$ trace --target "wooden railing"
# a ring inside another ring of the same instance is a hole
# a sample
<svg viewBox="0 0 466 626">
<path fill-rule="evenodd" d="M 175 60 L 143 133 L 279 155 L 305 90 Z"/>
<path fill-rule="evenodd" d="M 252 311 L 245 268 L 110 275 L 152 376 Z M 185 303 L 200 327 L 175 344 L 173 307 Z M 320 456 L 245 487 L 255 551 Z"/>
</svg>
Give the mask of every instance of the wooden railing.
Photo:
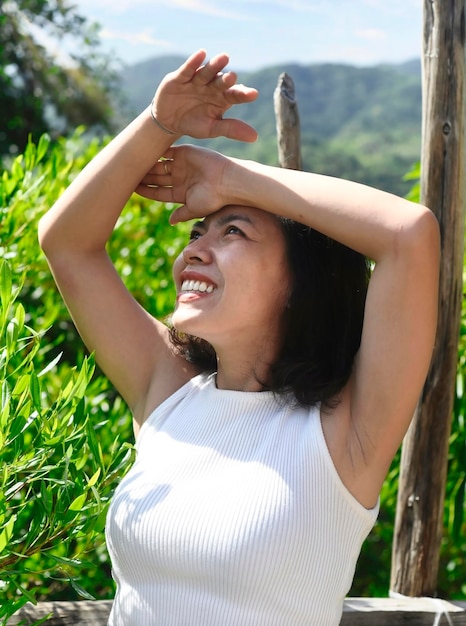
<svg viewBox="0 0 466 626">
<path fill-rule="evenodd" d="M 427 598 L 381 598 L 377 599 L 367 598 L 348 598 L 345 603 L 341 626 L 466 626 L 466 602 L 449 602 L 442 600 Z M 27 626 L 38 620 L 50 616 L 42 623 L 47 626 L 106 626 L 112 603 L 111 601 L 80 601 L 76 602 L 49 602 L 26 606 L 7 622 L 8 626 L 23 624 Z"/>
</svg>

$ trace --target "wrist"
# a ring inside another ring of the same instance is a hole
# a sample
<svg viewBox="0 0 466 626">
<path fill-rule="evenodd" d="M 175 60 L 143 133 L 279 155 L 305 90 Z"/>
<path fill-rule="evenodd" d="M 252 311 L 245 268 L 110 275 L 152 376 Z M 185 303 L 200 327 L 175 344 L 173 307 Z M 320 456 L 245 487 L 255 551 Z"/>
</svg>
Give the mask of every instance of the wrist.
<svg viewBox="0 0 466 626">
<path fill-rule="evenodd" d="M 162 131 L 168 135 L 176 135 L 177 133 L 169 128 L 166 127 L 157 117 L 154 111 L 154 99 L 150 104 L 149 111 L 150 109 L 150 115 L 155 125 L 159 127 Z"/>
<path fill-rule="evenodd" d="M 228 203 L 246 206 L 254 206 L 257 200 L 254 191 L 256 184 L 255 176 L 253 169 L 254 163 L 247 160 L 234 157 L 227 157 L 227 162 L 225 166 L 224 173 L 222 180 L 225 192 L 229 199 Z"/>
<path fill-rule="evenodd" d="M 150 114 L 153 121 L 159 129 L 163 131 L 164 133 L 173 136 L 175 136 L 179 134 L 175 131 L 170 129 L 158 119 L 155 111 L 154 110 L 154 98 L 151 102 L 149 109 L 150 109 Z"/>
</svg>

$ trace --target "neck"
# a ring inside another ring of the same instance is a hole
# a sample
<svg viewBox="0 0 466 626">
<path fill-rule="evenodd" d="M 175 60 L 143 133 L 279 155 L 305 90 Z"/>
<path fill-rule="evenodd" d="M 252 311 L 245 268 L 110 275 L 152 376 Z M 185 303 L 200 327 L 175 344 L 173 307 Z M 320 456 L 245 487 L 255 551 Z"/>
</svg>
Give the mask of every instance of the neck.
<svg viewBox="0 0 466 626">
<path fill-rule="evenodd" d="M 236 346 L 234 351 L 230 350 L 226 350 L 216 349 L 217 357 L 217 385 L 219 389 L 227 389 L 241 391 L 255 392 L 264 390 L 264 384 L 268 382 L 270 370 L 270 364 L 273 363 L 277 355 L 275 350 L 271 353 L 270 344 L 262 349 L 248 354 Z"/>
<path fill-rule="evenodd" d="M 223 367 L 221 360 L 218 361 L 217 382 L 217 387 L 220 389 L 225 389 L 238 391 L 253 392 L 262 391 L 264 388 L 260 381 L 260 377 L 256 377 L 253 371 L 241 371 L 241 369 L 233 371 L 232 369 Z"/>
</svg>

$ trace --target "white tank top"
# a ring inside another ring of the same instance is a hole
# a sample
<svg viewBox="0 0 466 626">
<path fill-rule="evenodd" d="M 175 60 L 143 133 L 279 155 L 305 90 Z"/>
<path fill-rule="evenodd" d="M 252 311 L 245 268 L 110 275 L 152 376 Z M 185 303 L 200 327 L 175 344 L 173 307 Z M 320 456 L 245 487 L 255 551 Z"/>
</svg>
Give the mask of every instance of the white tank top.
<svg viewBox="0 0 466 626">
<path fill-rule="evenodd" d="M 215 376 L 200 376 L 191 380 L 156 409 L 142 426 L 137 443 L 137 460 L 116 491 L 108 513 L 106 533 L 117 589 L 109 624 L 113 626 L 336 626 L 340 622 L 344 599 L 350 588 L 361 545 L 375 522 L 379 506 L 367 511 L 347 490 L 336 472 L 325 442 L 318 408 L 303 409 L 268 392 L 251 393 L 216 389 Z"/>
</svg>

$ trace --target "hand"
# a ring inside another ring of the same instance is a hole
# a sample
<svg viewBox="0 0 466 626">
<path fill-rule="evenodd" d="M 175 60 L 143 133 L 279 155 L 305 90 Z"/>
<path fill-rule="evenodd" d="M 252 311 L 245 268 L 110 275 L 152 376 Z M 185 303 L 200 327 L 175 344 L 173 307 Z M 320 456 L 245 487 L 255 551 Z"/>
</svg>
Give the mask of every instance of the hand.
<svg viewBox="0 0 466 626">
<path fill-rule="evenodd" d="M 180 135 L 186 135 L 196 138 L 210 138 L 222 136 L 251 143 L 257 139 L 257 132 L 243 121 L 235 119 L 223 119 L 223 114 L 234 104 L 253 102 L 257 97 L 258 91 L 236 83 L 237 75 L 233 72 L 222 73 L 229 61 L 228 55 L 223 53 L 214 57 L 203 65 L 206 55 L 205 50 L 200 50 L 188 58 L 186 62 L 177 70 L 165 76 L 155 94 L 152 106 L 153 113 L 162 125 Z"/>
<path fill-rule="evenodd" d="M 189 145 L 170 148 L 164 156 L 164 160 L 158 161 L 146 175 L 135 190 L 141 196 L 161 202 L 169 202 L 183 205 L 173 211 L 170 217 L 170 224 L 204 217 L 218 210 L 231 202 L 225 194 L 226 185 L 224 184 L 226 170 L 233 160 L 214 151 Z"/>
</svg>

